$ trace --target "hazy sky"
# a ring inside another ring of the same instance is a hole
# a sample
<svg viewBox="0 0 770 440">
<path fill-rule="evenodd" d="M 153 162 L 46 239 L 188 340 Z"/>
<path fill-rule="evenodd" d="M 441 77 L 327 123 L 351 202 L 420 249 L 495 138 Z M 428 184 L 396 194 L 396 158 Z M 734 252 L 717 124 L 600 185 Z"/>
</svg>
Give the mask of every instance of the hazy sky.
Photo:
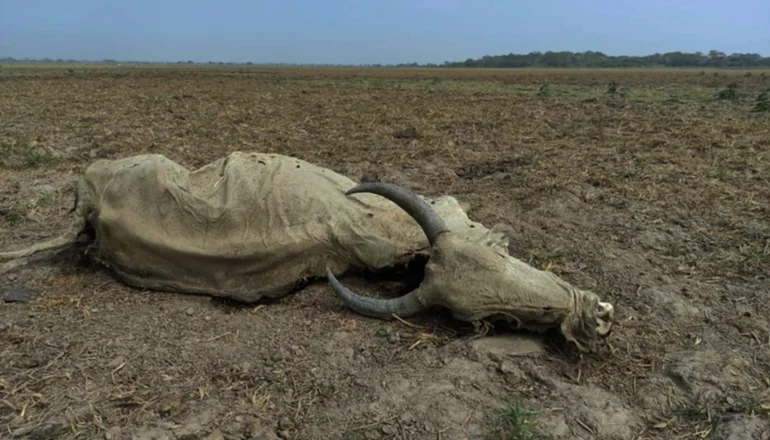
<svg viewBox="0 0 770 440">
<path fill-rule="evenodd" d="M 577 51 L 598 50 L 611 55 L 639 55 L 671 51 L 696 51 L 753 52 L 770 56 L 770 0 L 571 0 L 357 0 L 229 0 L 135 0 L 118 2 L 106 0 L 0 0 L 0 56 L 96 60 L 107 59 L 153 61 L 236 61 L 322 63 L 363 63 L 438 62 L 477 58 L 487 54 L 524 53 L 532 51 L 563 50 Z"/>
</svg>

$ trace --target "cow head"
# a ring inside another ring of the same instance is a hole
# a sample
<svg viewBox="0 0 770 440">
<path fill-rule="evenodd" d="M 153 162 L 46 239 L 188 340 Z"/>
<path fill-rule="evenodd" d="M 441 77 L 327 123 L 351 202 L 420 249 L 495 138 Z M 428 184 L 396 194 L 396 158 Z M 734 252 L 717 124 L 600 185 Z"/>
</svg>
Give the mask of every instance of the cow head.
<svg viewBox="0 0 770 440">
<path fill-rule="evenodd" d="M 441 306 L 449 309 L 454 317 L 460 320 L 477 323 L 483 320 L 504 320 L 521 328 L 538 331 L 556 327 L 570 341 L 574 342 L 581 351 L 592 351 L 599 337 L 609 335 L 615 310 L 611 304 L 604 302 L 594 293 L 576 288 L 552 273 L 537 269 L 509 255 L 504 247 L 479 235 L 471 235 L 449 229 L 439 215 L 420 197 L 398 186 L 385 183 L 365 183 L 351 189 L 345 194 L 368 193 L 377 194 L 393 202 L 407 213 L 420 225 L 430 244 L 430 255 L 420 287 L 397 299 L 378 299 L 363 297 L 345 288 L 327 268 L 327 276 L 331 286 L 346 306 L 363 315 L 387 320 L 393 316 L 408 317 L 434 306 Z"/>
</svg>

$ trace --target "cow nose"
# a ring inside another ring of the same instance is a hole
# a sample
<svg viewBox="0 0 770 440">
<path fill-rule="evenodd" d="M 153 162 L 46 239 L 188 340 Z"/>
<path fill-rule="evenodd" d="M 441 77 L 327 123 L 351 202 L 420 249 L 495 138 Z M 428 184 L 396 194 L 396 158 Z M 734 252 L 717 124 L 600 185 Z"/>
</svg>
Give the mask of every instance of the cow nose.
<svg viewBox="0 0 770 440">
<path fill-rule="evenodd" d="M 614 308 L 612 304 L 605 302 L 598 302 L 599 309 L 597 315 L 598 318 L 612 320 L 614 316 Z"/>
</svg>

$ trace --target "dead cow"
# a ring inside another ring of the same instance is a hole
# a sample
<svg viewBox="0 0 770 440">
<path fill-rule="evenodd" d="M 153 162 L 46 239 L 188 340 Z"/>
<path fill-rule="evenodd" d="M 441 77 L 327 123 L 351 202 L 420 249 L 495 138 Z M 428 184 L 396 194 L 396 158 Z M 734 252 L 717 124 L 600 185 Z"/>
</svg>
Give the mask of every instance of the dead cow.
<svg viewBox="0 0 770 440">
<path fill-rule="evenodd" d="M 94 236 L 88 252 L 127 285 L 154 290 L 196 293 L 249 302 L 286 295 L 315 278 L 326 277 L 343 302 L 355 312 L 375 318 L 407 317 L 437 305 L 449 309 L 455 318 L 477 324 L 483 321 L 504 320 L 530 330 L 557 328 L 583 351 L 593 349 L 598 338 L 610 333 L 614 308 L 591 292 L 575 288 L 551 272 L 539 270 L 507 254 L 507 240 L 496 226 L 491 229 L 471 220 L 455 198 L 447 195 L 431 200 L 389 183 L 358 183 L 331 170 L 294 158 L 280 155 L 237 152 L 191 172 L 162 155 L 144 155 L 114 160 L 99 160 L 88 167 L 78 185 L 74 220 L 65 235 L 18 251 L 0 253 L 0 260 L 22 260 L 39 251 L 69 247 L 87 230 Z M 353 270 L 375 271 L 410 262 L 420 255 L 429 257 L 420 287 L 398 299 L 382 300 L 360 297 L 341 285 L 335 277 Z"/>
</svg>

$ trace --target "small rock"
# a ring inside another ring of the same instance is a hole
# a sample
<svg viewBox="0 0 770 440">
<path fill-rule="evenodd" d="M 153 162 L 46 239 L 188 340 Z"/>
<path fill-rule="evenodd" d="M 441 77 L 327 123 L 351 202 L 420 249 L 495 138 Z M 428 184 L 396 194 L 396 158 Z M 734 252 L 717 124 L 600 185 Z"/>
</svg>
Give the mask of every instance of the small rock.
<svg viewBox="0 0 770 440">
<path fill-rule="evenodd" d="M 495 352 L 491 352 L 487 354 L 490 360 L 496 363 L 502 363 L 504 359 L 504 355 Z"/>
<path fill-rule="evenodd" d="M 656 301 L 665 312 L 672 315 L 677 318 L 681 318 L 696 317 L 701 315 L 701 310 L 691 304 L 690 301 L 679 295 L 675 290 L 671 289 L 666 290 L 653 288 L 649 290 L 648 295 L 656 300 Z"/>
<path fill-rule="evenodd" d="M 262 434 L 263 429 L 260 423 L 258 422 L 253 422 L 246 427 L 245 433 L 247 436 L 251 436 L 250 438 L 256 437 Z"/>
<path fill-rule="evenodd" d="M 394 426 L 390 425 L 383 425 L 381 429 L 384 435 L 392 435 L 396 433 L 396 430 Z"/>
<path fill-rule="evenodd" d="M 414 127 L 408 127 L 402 130 L 398 130 L 393 133 L 393 137 L 400 139 L 413 139 L 418 137 L 418 130 Z"/>
<path fill-rule="evenodd" d="M 178 440 L 190 440 L 199 439 L 201 435 L 202 427 L 197 424 L 190 424 L 177 427 L 173 429 L 173 433 Z"/>
<path fill-rule="evenodd" d="M 373 171 L 371 172 L 367 172 L 362 175 L 360 179 L 361 183 L 378 182 L 380 181 L 379 175 L 377 171 Z"/>
<path fill-rule="evenodd" d="M 571 390 L 570 396 L 565 398 L 570 399 L 570 416 L 583 422 L 584 427 L 594 431 L 590 438 L 632 439 L 642 422 L 638 414 L 628 406 L 623 404 L 619 396 L 599 387 L 589 385 L 579 387 L 573 386 L 563 388 Z"/>
<path fill-rule="evenodd" d="M 11 288 L 9 289 L 4 289 L 0 290 L 0 295 L 4 302 L 11 303 L 26 303 L 30 301 L 36 297 L 39 293 L 38 291 L 30 289 L 21 289 Z"/>
<path fill-rule="evenodd" d="M 120 435 L 121 431 L 121 427 L 112 427 L 106 431 L 104 435 L 105 439 L 106 440 L 120 440 L 121 436 Z"/>
<path fill-rule="evenodd" d="M 189 316 L 193 316 L 194 314 L 194 310 L 193 308 L 189 308 L 184 312 Z"/>
<path fill-rule="evenodd" d="M 217 429 L 210 433 L 208 436 L 204 437 L 204 440 L 225 440 L 225 438 L 223 434 L 220 430 Z"/>
<path fill-rule="evenodd" d="M 279 429 L 284 430 L 290 430 L 294 428 L 294 425 L 292 421 L 287 417 L 282 417 L 279 421 L 278 425 Z"/>
<path fill-rule="evenodd" d="M 7 279 L 10 281 L 14 281 L 18 279 L 18 275 L 13 273 L 7 275 Z"/>
<path fill-rule="evenodd" d="M 125 362 L 125 357 L 123 356 L 118 356 L 107 365 L 107 367 L 112 369 L 116 368 Z"/>
<path fill-rule="evenodd" d="M 375 430 L 369 430 L 365 432 L 365 437 L 369 440 L 379 440 L 381 437 L 381 433 Z"/>
<path fill-rule="evenodd" d="M 500 335 L 502 336 L 485 337 L 474 340 L 470 343 L 471 348 L 480 355 L 486 355 L 491 361 L 500 363 L 507 358 L 515 356 L 529 356 L 538 355 L 544 352 L 544 347 L 541 341 L 534 337 L 522 335 Z"/>
<path fill-rule="evenodd" d="M 33 438 L 56 438 L 65 431 L 64 421 L 56 420 L 54 422 L 41 425 L 33 428 L 29 427 L 19 428 L 11 433 L 12 438 L 24 437 Z"/>
<path fill-rule="evenodd" d="M 541 428 L 553 436 L 553 438 L 570 438 L 570 429 L 563 417 L 557 413 L 549 416 L 545 414 L 543 417 L 539 417 L 539 424 Z"/>
<path fill-rule="evenodd" d="M 513 362 L 508 360 L 504 360 L 499 366 L 499 370 L 504 376 L 505 374 L 506 381 L 513 383 L 520 382 L 525 379 L 525 375 L 517 365 Z"/>
<path fill-rule="evenodd" d="M 173 438 L 172 435 L 164 430 L 156 428 L 149 428 L 141 431 L 131 436 L 131 440 L 170 440 Z"/>
<path fill-rule="evenodd" d="M 257 429 L 253 431 L 253 436 L 248 439 L 250 440 L 278 440 L 279 438 L 275 431 L 270 428 L 264 428 L 260 429 L 258 424 L 255 423 Z"/>
<path fill-rule="evenodd" d="M 176 396 L 173 395 L 166 397 L 166 399 L 159 404 L 158 412 L 164 417 L 177 412 L 177 410 L 181 409 L 183 405 L 181 399 Z"/>
<path fill-rule="evenodd" d="M 292 438 L 291 432 L 287 430 L 282 430 L 278 432 L 278 436 L 281 438 L 285 440 L 288 440 Z"/>
<path fill-rule="evenodd" d="M 510 361 L 503 361 L 500 365 L 499 369 L 501 373 L 507 374 L 512 373 L 518 372 L 518 370 L 514 364 Z"/>
<path fill-rule="evenodd" d="M 42 363 L 36 358 L 24 355 L 26 356 L 22 356 L 16 364 L 16 367 L 30 369 L 39 367 Z"/>
<path fill-rule="evenodd" d="M 760 417 L 741 414 L 727 417 L 718 425 L 715 431 L 716 438 L 728 440 L 753 440 L 755 439 L 766 440 L 770 439 L 770 425 Z"/>
</svg>

